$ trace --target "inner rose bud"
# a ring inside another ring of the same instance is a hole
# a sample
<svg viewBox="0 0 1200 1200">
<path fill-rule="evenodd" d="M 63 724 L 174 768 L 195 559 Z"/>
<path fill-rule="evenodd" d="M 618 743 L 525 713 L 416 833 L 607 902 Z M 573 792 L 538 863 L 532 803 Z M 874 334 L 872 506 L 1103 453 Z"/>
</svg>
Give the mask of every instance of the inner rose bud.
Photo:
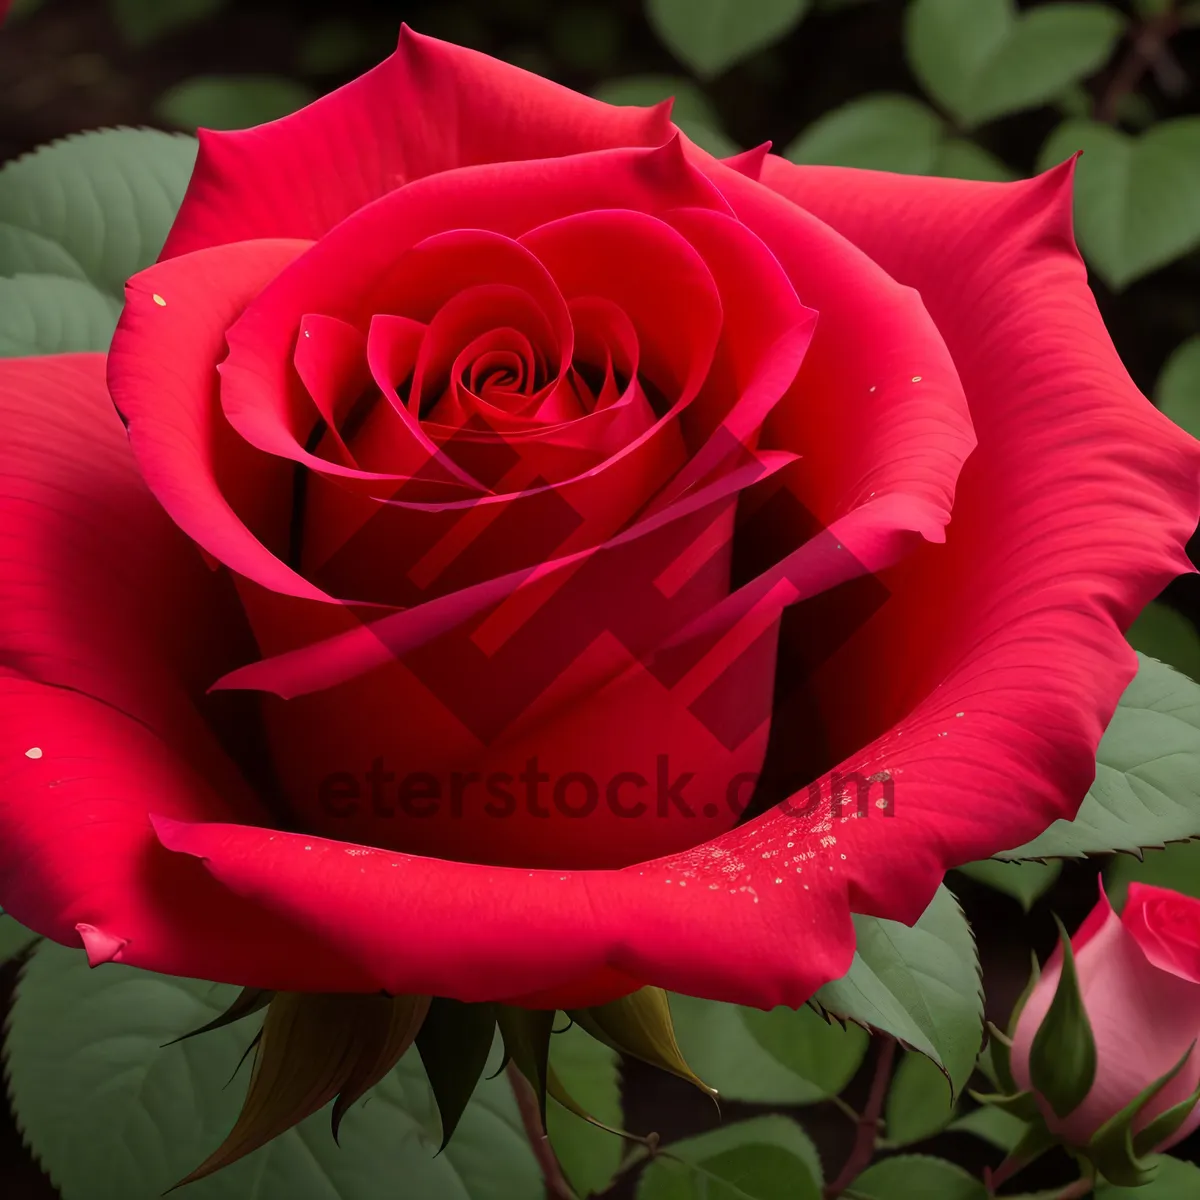
<svg viewBox="0 0 1200 1200">
<path fill-rule="evenodd" d="M 264 657 L 276 658 L 355 632 L 375 638 L 388 661 L 318 692 L 265 700 L 265 724 L 284 798 L 301 827 L 332 837 L 461 860 L 528 866 L 619 866 L 689 847 L 733 826 L 752 794 L 768 740 L 781 604 L 772 602 L 661 660 L 654 656 L 670 638 L 711 613 L 730 596 L 739 494 L 782 467 L 757 455 L 760 419 L 790 388 L 814 321 L 762 243 L 724 212 L 687 203 L 653 213 L 616 207 L 561 216 L 514 236 L 466 227 L 396 245 L 389 260 L 357 226 L 371 214 L 351 218 L 313 251 L 337 258 L 339 287 L 308 289 L 285 270 L 231 326 L 221 392 L 227 415 L 247 438 L 293 433 L 287 564 L 342 603 L 306 606 L 242 579 L 238 586 Z M 724 316 L 732 294 L 755 283 L 761 296 L 754 335 Z M 285 403 L 268 415 L 258 393 L 269 362 Z M 751 401 L 760 414 L 736 435 L 728 421 Z M 373 248 L 369 273 L 356 274 L 356 255 Z"/>
</svg>

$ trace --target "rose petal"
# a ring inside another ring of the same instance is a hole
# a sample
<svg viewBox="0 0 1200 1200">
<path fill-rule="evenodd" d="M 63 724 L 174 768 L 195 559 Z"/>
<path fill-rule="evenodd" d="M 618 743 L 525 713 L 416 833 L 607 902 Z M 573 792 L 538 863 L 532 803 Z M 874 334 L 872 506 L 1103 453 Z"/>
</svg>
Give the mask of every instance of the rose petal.
<svg viewBox="0 0 1200 1200">
<path fill-rule="evenodd" d="M 964 468 L 945 548 L 925 547 L 880 577 L 891 599 L 810 681 L 828 741 L 825 761 L 894 780 L 894 821 L 855 821 L 836 831 L 853 909 L 908 921 L 917 918 L 947 867 L 1019 845 L 1057 818 L 1072 817 L 1094 776 L 1096 746 L 1136 663 L 1120 632 L 1171 577 L 1189 568 L 1182 548 L 1200 513 L 1200 447 L 1158 413 L 1132 386 L 1103 328 L 1071 237 L 1069 169 L 1010 186 L 792 167 L 772 158 L 763 177 L 830 222 L 901 281 L 916 287 L 950 348 L 968 396 L 980 446 Z M 768 845 L 801 834 L 794 820 L 768 815 L 756 831 Z M 894 451 L 925 455 L 938 446 L 928 427 L 917 444 L 901 438 Z M 920 397 L 928 381 L 921 370 L 911 393 Z"/>
<path fill-rule="evenodd" d="M 245 305 L 287 264 L 303 253 L 309 243 L 293 241 L 260 241 L 206 250 L 157 264 L 133 277 L 126 286 L 126 302 L 108 356 L 108 383 L 113 399 L 128 426 L 130 444 L 144 480 L 177 524 L 217 560 L 279 592 L 321 599 L 321 592 L 294 572 L 277 555 L 286 545 L 291 489 L 290 465 L 251 450 L 229 427 L 219 408 L 217 364 L 225 354 L 225 331 Z"/>
<path fill-rule="evenodd" d="M 406 183 L 463 166 L 549 158 L 615 147 L 660 145 L 672 135 L 668 104 L 648 109 L 609 106 L 475 51 L 422 36 L 403 26 L 397 52 L 373 70 L 289 117 L 247 130 L 220 132 L 201 130 L 197 165 L 162 256 L 171 257 L 214 245 L 257 238 L 319 238 L 344 218 Z"/>
<path fill-rule="evenodd" d="M 1170 890 L 1139 883 L 1130 884 L 1122 919 L 1126 927 L 1137 941 L 1148 960 L 1161 970 L 1200 985 L 1200 900 Z"/>
</svg>

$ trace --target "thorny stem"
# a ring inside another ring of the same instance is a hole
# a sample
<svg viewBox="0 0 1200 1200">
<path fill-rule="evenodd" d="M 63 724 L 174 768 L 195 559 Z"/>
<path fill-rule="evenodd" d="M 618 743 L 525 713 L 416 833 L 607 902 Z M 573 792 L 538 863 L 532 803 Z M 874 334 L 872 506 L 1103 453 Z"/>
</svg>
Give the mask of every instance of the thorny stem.
<svg viewBox="0 0 1200 1200">
<path fill-rule="evenodd" d="M 526 1134 L 544 1179 L 547 1195 L 555 1200 L 574 1200 L 574 1193 L 566 1179 L 543 1126 L 536 1095 L 531 1085 L 511 1060 L 506 1069 Z"/>
<path fill-rule="evenodd" d="M 1168 42 L 1180 27 L 1180 17 L 1173 4 L 1167 11 L 1147 21 L 1135 35 L 1126 56 L 1119 64 L 1098 102 L 1095 114 L 1097 120 L 1108 123 L 1115 122 L 1120 102 L 1136 88 L 1146 70 L 1156 65 L 1165 65 L 1169 59 Z"/>
<path fill-rule="evenodd" d="M 894 1039 L 888 1037 L 881 1044 L 866 1105 L 859 1119 L 854 1145 L 840 1173 L 822 1192 L 826 1200 L 831 1200 L 842 1195 L 854 1180 L 870 1163 L 874 1154 L 897 1045 Z"/>
</svg>

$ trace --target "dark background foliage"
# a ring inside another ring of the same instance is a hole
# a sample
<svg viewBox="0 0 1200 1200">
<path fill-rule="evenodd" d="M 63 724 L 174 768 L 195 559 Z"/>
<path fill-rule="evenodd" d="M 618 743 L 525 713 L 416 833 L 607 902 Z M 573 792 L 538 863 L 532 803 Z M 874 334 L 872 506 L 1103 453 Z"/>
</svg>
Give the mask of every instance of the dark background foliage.
<svg viewBox="0 0 1200 1200">
<path fill-rule="evenodd" d="M 249 124 L 279 114 L 346 81 L 391 51 L 401 19 L 420 31 L 475 47 L 590 93 L 626 76 L 690 74 L 646 21 L 641 0 L 341 0 L 335 5 L 316 0 L 17 0 L 11 24 L 0 33 L 0 163 L 77 130 L 117 125 Z M 927 99 L 905 51 L 906 0 L 823 0 L 783 38 L 703 80 L 690 79 L 686 112 L 702 127 L 713 150 L 753 146 L 769 139 L 787 149 L 816 119 L 868 93 L 887 91 Z M 1116 5 L 1132 22 L 1103 66 L 1052 102 L 1001 116 L 970 131 L 971 140 L 1018 176 L 1035 172 L 1044 143 L 1066 117 L 1101 116 L 1132 134 L 1200 111 L 1200 23 L 1163 30 L 1154 13 L 1171 5 L 1149 1 Z M 1071 863 L 1028 915 L 1015 900 L 970 879 L 951 878 L 978 936 L 990 1019 L 1003 1024 L 1028 971 L 1028 946 L 1045 956 L 1054 943 L 1053 911 L 1072 929 L 1095 902 L 1097 866 Z M 1092 271 L 1097 299 L 1121 355 L 1142 391 L 1154 395 L 1165 363 L 1181 344 L 1200 333 L 1200 254 L 1194 247 L 1116 292 Z M 719 1117 L 707 1099 L 675 1080 L 632 1063 L 624 1073 L 627 1123 L 636 1132 L 658 1131 L 668 1140 L 715 1126 Z M 7 1111 L 0 1123 L 0 1195 L 25 1200 L 57 1195 L 23 1146 Z M 832 1104 L 797 1111 L 832 1170 L 848 1152 L 853 1129 Z M 1200 660 L 1194 629 L 1168 620 L 1143 633 L 1141 647 L 1186 669 Z M 961 1134 L 948 1133 L 919 1146 L 976 1169 L 1001 1154 Z M 1200 588 L 1193 576 L 1173 584 L 1165 600 L 1194 624 L 1200 621 Z M 1074 1177 L 1065 1156 L 1051 1156 L 1025 1179 L 1025 1187 L 1049 1187 Z M 869 1060 L 846 1096 L 860 1104 L 870 1070 Z M 18 964 L 0 970 L 0 994 L 10 992 Z M 1196 203 L 1200 204 L 1200 146 L 1197 139 L 1193 159 Z M 725 1104 L 725 1120 L 750 1113 L 750 1105 Z M 1200 1142 L 1195 1136 L 1175 1153 L 1196 1159 Z M 1176 862 L 1173 884 L 1200 875 Z M 628 1179 L 611 1195 L 632 1196 Z M 1200 412 L 1200 395 L 1192 394 L 1191 413 Z M 1189 378 L 1200 394 L 1199 366 Z"/>
</svg>

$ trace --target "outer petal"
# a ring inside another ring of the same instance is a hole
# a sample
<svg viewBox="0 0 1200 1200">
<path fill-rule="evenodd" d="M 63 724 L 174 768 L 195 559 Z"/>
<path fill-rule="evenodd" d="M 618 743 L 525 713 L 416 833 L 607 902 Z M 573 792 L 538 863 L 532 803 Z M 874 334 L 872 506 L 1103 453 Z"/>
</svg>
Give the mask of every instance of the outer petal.
<svg viewBox="0 0 1200 1200">
<path fill-rule="evenodd" d="M 246 652 L 246 629 L 229 584 L 206 569 L 200 556 L 161 511 L 139 477 L 120 422 L 104 387 L 104 356 L 83 354 L 0 361 L 0 422 L 5 430 L 0 461 L 0 662 L 10 670 L 49 686 L 92 696 L 162 735 L 183 733 L 201 760 L 211 740 L 195 708 L 219 662 L 233 663 Z"/>
<path fill-rule="evenodd" d="M 19 921 L 68 945 L 85 943 L 94 961 L 111 957 L 202 978 L 248 977 L 261 957 L 278 955 L 296 967 L 323 956 L 297 931 L 224 893 L 211 879 L 157 846 L 146 816 L 151 807 L 196 819 L 266 820 L 267 815 L 215 741 L 199 710 L 208 672 L 245 654 L 244 633 L 227 581 L 209 571 L 142 484 L 105 388 L 103 355 L 81 355 L 6 361 L 0 365 L 0 416 L 6 432 L 0 455 L 0 777 L 0 901 Z M 241 941 L 227 936 L 233 926 L 247 933 Z"/>
<path fill-rule="evenodd" d="M 896 823 L 856 821 L 838 835 L 853 909 L 912 921 L 919 915 L 946 868 L 1018 845 L 1059 817 L 1072 817 L 1094 775 L 1098 740 L 1136 666 L 1122 634 L 1139 610 L 1175 575 L 1191 569 L 1183 549 L 1200 516 L 1200 446 L 1158 413 L 1133 387 L 1102 325 L 1071 235 L 1070 164 L 1035 179 L 1010 185 L 935 180 L 846 170 L 797 168 L 771 157 L 762 179 L 841 231 L 899 281 L 917 289 L 950 349 L 966 391 L 980 446 L 963 468 L 945 548 L 925 547 L 880 577 L 892 598 L 811 680 L 829 741 L 824 760 L 891 777 Z M 774 814 L 758 830 L 767 842 L 795 835 L 794 823 Z"/>
<path fill-rule="evenodd" d="M 345 217 L 406 182 L 461 166 L 548 158 L 622 146 L 655 146 L 672 136 L 668 104 L 649 109 L 610 106 L 482 54 L 422 36 L 404 26 L 396 52 L 375 69 L 291 116 L 251 129 L 234 132 L 201 131 L 199 156 L 193 177 L 163 253 L 164 258 L 232 241 L 262 238 L 318 238 Z"/>
</svg>

